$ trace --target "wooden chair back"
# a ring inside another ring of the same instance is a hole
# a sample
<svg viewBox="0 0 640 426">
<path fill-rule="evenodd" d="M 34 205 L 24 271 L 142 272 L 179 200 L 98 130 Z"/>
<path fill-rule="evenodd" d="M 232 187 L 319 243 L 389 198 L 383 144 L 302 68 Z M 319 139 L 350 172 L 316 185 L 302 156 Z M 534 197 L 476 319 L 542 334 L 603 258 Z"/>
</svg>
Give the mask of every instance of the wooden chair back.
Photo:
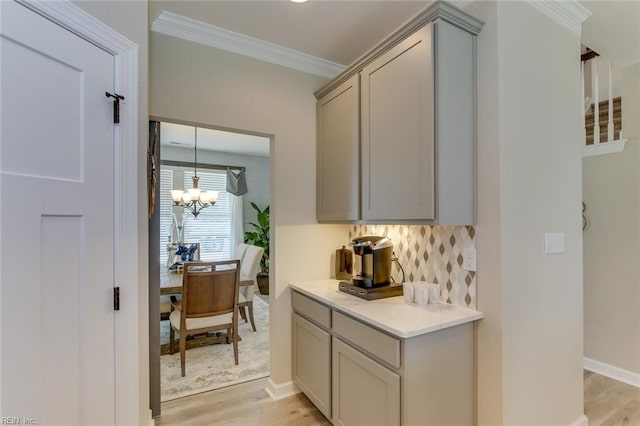
<svg viewBox="0 0 640 426">
<path fill-rule="evenodd" d="M 239 285 L 240 263 L 237 259 L 217 262 L 189 262 L 184 264 L 182 297 L 182 314 L 185 318 L 195 318 L 212 316 L 235 312 L 237 308 Z"/>
</svg>

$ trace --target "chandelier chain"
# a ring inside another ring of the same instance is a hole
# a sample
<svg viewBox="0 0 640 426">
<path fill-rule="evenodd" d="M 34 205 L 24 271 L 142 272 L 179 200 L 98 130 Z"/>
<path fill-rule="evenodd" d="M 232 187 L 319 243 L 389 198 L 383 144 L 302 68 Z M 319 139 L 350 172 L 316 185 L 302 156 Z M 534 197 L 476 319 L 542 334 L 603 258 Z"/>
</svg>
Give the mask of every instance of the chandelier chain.
<svg viewBox="0 0 640 426">
<path fill-rule="evenodd" d="M 197 127 L 194 128 L 195 133 L 194 148 L 195 153 L 194 166 L 194 176 L 197 176 Z"/>
<path fill-rule="evenodd" d="M 204 208 L 215 205 L 218 197 L 218 191 L 201 191 L 198 187 L 199 178 L 197 175 L 197 127 L 195 127 L 194 132 L 195 136 L 194 141 L 194 174 L 192 178 L 193 190 L 176 189 L 171 191 L 174 204 L 174 206 L 182 207 L 192 213 L 194 217 L 197 217 Z"/>
</svg>

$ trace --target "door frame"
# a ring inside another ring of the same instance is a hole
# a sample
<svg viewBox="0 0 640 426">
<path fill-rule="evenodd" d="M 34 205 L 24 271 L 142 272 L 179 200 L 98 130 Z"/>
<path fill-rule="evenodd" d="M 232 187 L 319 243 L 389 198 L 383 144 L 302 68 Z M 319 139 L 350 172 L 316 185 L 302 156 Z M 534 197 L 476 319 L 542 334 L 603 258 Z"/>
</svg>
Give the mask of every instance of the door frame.
<svg viewBox="0 0 640 426">
<path fill-rule="evenodd" d="M 68 30 L 112 55 L 115 61 L 115 75 L 114 90 L 127 98 L 122 102 L 120 125 L 115 125 L 114 140 L 115 147 L 114 170 L 114 273 L 115 285 L 120 287 L 121 300 L 120 309 L 115 315 L 115 424 L 139 424 L 143 418 L 143 395 L 146 384 L 141 383 L 140 333 L 142 317 L 138 314 L 142 305 L 139 297 L 138 218 L 139 200 L 138 179 L 138 46 L 68 0 L 52 2 L 44 0 L 17 0 L 15 1 Z"/>
</svg>

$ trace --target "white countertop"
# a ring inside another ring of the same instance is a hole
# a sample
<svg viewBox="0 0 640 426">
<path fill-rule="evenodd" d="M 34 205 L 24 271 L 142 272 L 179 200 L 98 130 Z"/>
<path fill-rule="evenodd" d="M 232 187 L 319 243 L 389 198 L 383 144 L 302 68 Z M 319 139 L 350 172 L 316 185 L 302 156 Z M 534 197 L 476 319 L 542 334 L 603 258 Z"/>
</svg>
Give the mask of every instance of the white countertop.
<svg viewBox="0 0 640 426">
<path fill-rule="evenodd" d="M 430 304 L 423 306 L 405 302 L 403 296 L 392 297 L 369 301 L 338 291 L 338 280 L 316 280 L 318 281 L 294 282 L 290 283 L 290 287 L 339 311 L 352 316 L 400 338 L 408 338 L 480 319 L 484 317 L 481 312 L 444 303 Z"/>
</svg>

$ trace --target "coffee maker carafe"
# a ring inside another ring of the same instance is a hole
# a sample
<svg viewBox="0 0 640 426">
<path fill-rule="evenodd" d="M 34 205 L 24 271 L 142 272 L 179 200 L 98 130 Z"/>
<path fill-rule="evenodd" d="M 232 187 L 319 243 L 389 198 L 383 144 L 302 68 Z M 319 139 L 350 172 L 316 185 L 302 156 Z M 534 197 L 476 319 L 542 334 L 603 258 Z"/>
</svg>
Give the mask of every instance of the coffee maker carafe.
<svg viewBox="0 0 640 426">
<path fill-rule="evenodd" d="M 363 236 L 352 240 L 350 244 L 353 248 L 355 256 L 355 269 L 361 273 L 352 279 L 353 285 L 361 287 L 368 288 L 384 286 L 390 284 L 391 280 L 391 271 L 393 255 L 393 245 L 391 241 L 388 237 L 374 236 Z"/>
</svg>

